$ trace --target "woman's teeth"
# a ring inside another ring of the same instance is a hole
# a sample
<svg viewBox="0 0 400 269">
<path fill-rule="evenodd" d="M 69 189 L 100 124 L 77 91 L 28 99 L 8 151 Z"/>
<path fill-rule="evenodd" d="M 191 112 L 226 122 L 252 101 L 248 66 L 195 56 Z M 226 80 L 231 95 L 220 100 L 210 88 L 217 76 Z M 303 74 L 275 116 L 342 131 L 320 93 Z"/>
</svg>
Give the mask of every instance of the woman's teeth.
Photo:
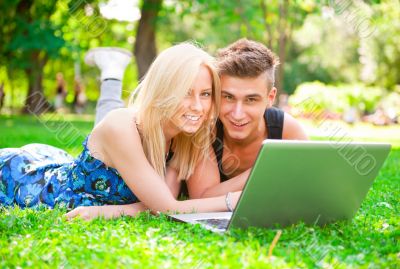
<svg viewBox="0 0 400 269">
<path fill-rule="evenodd" d="M 238 123 L 232 122 L 232 124 L 239 127 L 243 126 L 247 124 L 247 122 L 243 123 Z"/>
<path fill-rule="evenodd" d="M 186 115 L 184 115 L 185 118 L 192 121 L 198 121 L 200 118 L 200 116 Z"/>
</svg>

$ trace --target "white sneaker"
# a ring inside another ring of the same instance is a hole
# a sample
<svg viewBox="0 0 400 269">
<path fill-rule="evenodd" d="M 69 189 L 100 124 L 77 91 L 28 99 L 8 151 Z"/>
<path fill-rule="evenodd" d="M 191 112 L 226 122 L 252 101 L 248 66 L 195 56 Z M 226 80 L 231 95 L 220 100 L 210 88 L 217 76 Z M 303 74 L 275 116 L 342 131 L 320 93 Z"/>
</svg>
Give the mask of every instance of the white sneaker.
<svg viewBox="0 0 400 269">
<path fill-rule="evenodd" d="M 101 73 L 101 81 L 108 79 L 113 79 L 122 80 L 126 67 L 129 63 L 132 57 L 132 53 L 125 49 L 113 47 L 97 47 L 99 48 L 90 49 L 86 54 L 84 58 L 85 63 L 90 66 L 96 66 L 100 69 Z"/>
</svg>

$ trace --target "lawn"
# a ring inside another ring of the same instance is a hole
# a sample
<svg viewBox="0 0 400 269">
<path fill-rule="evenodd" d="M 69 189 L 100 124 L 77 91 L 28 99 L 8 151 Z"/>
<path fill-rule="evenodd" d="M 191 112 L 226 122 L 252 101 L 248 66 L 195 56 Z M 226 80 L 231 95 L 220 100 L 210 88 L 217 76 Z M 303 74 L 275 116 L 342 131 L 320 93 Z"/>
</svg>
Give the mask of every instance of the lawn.
<svg viewBox="0 0 400 269">
<path fill-rule="evenodd" d="M 86 222 L 81 220 L 65 221 L 62 210 L 21 210 L 17 208 L 0 210 L 0 268 L 31 267 L 35 268 L 58 267 L 106 268 L 113 267 L 150 268 L 400 268 L 400 140 L 400 127 L 380 128 L 363 125 L 348 127 L 356 133 L 359 129 L 360 140 L 377 141 L 390 141 L 394 146 L 390 155 L 354 219 L 350 221 L 334 223 L 323 227 L 307 227 L 301 223 L 282 230 L 282 234 L 269 256 L 271 243 L 278 231 L 277 229 L 250 229 L 245 231 L 235 230 L 223 235 L 215 234 L 202 229 L 201 227 L 172 222 L 163 217 L 157 217 L 145 214 L 135 218 L 127 217 L 107 221 L 102 219 Z M 80 150 L 85 134 L 89 133 L 93 124 L 93 118 L 87 117 L 48 115 L 40 118 L 24 116 L 0 116 L 0 148 L 21 146 L 33 142 L 45 143 L 63 148 L 75 156 Z M 311 133 L 319 137 L 316 126 L 310 126 Z"/>
</svg>

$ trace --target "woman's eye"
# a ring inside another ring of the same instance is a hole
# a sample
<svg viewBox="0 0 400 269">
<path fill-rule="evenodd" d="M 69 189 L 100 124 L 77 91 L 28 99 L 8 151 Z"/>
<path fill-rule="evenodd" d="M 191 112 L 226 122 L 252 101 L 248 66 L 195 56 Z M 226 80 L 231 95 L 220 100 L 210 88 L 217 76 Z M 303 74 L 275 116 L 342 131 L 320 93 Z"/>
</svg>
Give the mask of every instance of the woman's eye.
<svg viewBox="0 0 400 269">
<path fill-rule="evenodd" d="M 210 97 L 211 96 L 211 92 L 204 92 L 203 91 L 202 96 L 206 97 Z"/>
</svg>

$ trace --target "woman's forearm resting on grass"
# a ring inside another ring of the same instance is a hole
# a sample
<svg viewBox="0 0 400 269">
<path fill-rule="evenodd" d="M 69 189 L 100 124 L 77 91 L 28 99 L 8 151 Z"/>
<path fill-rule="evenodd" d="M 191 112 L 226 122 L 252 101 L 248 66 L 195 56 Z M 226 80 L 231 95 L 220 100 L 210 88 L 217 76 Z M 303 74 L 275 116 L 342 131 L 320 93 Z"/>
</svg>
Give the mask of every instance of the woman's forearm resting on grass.
<svg viewBox="0 0 400 269">
<path fill-rule="evenodd" d="M 102 217 L 106 219 L 117 218 L 123 216 L 135 216 L 139 213 L 144 211 L 149 210 L 143 203 L 139 202 L 134 204 L 122 205 L 87 206 L 78 207 L 69 212 L 65 215 L 68 220 L 70 220 L 76 217 L 80 217 L 85 220 L 90 220 L 98 217 Z M 218 212 L 229 210 L 226 203 L 226 196 L 218 196 L 220 197 L 182 201 L 178 201 L 169 209 L 161 212 L 164 213 L 191 213 L 199 211 L 202 212 L 209 212 L 213 211 Z M 242 192 L 235 192 L 230 195 L 230 205 L 235 208 L 241 193 Z M 162 211 L 152 210 L 153 213 L 158 213 Z"/>
</svg>

